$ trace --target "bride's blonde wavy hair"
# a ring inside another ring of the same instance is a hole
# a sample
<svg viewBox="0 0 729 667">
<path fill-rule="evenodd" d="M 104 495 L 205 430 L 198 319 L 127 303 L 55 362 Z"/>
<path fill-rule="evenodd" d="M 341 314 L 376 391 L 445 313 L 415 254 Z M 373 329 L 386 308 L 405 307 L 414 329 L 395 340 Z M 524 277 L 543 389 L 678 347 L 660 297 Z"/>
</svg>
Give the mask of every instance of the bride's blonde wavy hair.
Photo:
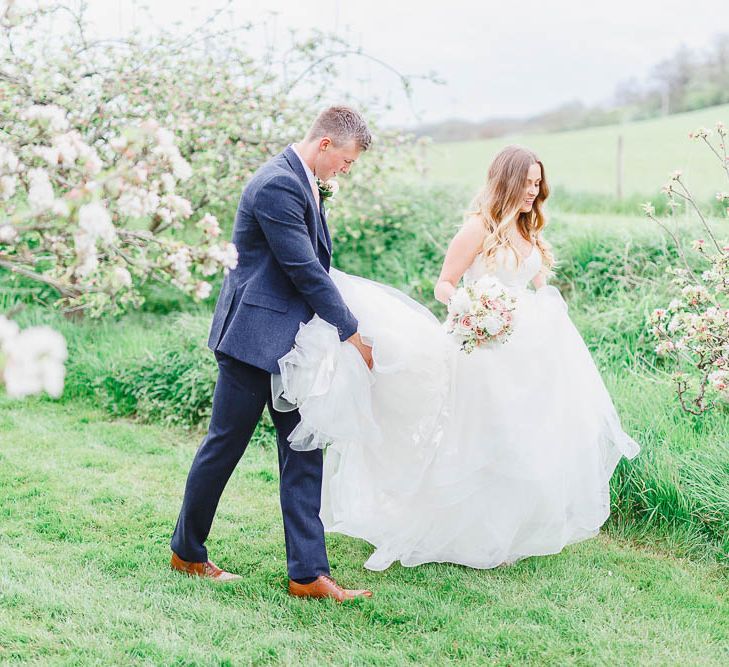
<svg viewBox="0 0 729 667">
<path fill-rule="evenodd" d="M 510 238 L 512 223 L 516 222 L 516 232 L 529 242 L 535 243 L 542 257 L 542 273 L 548 274 L 555 262 L 550 245 L 541 238 L 541 231 L 547 222 L 543 208 L 544 201 L 549 197 L 549 189 L 543 164 L 536 154 L 530 150 L 517 145 L 510 145 L 503 149 L 494 159 L 488 171 L 487 180 L 471 202 L 470 210 L 466 212 L 466 218 L 477 216 L 484 224 L 486 232 L 482 250 L 483 256 L 488 264 L 493 262 L 498 251 L 503 248 L 512 250 L 518 266 L 521 258 Z M 541 183 L 531 211 L 527 212 L 520 211 L 524 201 L 528 170 L 534 164 L 539 164 L 541 171 Z"/>
</svg>

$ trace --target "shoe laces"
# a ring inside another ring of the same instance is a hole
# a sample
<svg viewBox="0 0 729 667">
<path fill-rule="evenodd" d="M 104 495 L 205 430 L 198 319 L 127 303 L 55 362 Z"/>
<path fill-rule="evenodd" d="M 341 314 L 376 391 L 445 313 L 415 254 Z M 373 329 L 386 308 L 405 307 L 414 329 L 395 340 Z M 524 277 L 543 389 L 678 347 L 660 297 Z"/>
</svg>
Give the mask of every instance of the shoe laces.
<svg viewBox="0 0 729 667">
<path fill-rule="evenodd" d="M 325 575 L 321 575 L 322 577 L 328 581 L 336 588 L 341 592 L 344 593 L 345 589 L 336 582 L 331 576 Z"/>
<path fill-rule="evenodd" d="M 212 561 L 208 560 L 205 564 L 205 571 L 207 575 L 217 576 L 221 571 Z"/>
</svg>

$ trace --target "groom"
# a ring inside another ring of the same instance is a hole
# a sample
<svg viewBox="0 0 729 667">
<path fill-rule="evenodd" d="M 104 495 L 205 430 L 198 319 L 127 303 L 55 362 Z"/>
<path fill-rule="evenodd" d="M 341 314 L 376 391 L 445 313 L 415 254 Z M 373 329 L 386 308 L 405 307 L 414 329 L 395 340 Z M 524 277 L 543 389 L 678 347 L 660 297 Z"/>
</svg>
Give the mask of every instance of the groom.
<svg viewBox="0 0 729 667">
<path fill-rule="evenodd" d="M 292 349 L 300 324 L 317 315 L 338 328 L 340 339 L 355 345 L 370 368 L 372 364 L 371 348 L 364 344 L 357 331 L 358 324 L 329 276 L 332 245 L 318 181 L 327 181 L 338 173 L 347 174 L 363 150 L 367 150 L 372 138 L 364 120 L 354 109 L 339 106 L 326 109 L 316 119 L 303 142 L 291 145 L 261 167 L 244 189 L 238 207 L 232 238 L 239 255 L 238 267 L 225 277 L 215 311 L 208 342 L 219 366 L 208 433 L 196 453 L 187 480 L 182 508 L 171 541 L 173 569 L 225 583 L 241 577 L 222 570 L 210 562 L 205 545 L 221 494 L 244 451 L 266 404 L 277 432 L 280 479 L 280 498 L 284 527 L 290 594 L 301 597 L 332 598 L 341 601 L 360 596 L 371 597 L 370 591 L 343 589 L 331 578 L 320 513 L 323 451 L 292 451 L 286 438 L 300 421 L 298 411 L 278 412 L 272 406 L 271 375 L 279 372 L 277 360 Z"/>
</svg>

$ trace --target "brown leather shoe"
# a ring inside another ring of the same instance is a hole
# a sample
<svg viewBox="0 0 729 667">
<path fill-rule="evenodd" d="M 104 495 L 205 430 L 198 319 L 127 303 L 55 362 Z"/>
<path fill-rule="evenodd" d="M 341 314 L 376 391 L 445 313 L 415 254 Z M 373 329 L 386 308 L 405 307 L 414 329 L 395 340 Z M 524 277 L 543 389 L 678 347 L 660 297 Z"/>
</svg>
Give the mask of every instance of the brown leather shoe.
<svg viewBox="0 0 729 667">
<path fill-rule="evenodd" d="M 322 598 L 331 598 L 341 602 L 359 597 L 364 597 L 368 598 L 372 597 L 372 592 L 368 590 L 351 590 L 345 589 L 340 586 L 330 577 L 325 575 L 321 575 L 315 581 L 308 584 L 301 584 L 291 580 L 289 582 L 289 593 L 293 596 L 299 597 Z"/>
<path fill-rule="evenodd" d="M 170 564 L 171 568 L 178 571 L 191 576 L 197 576 L 210 579 L 219 583 L 225 583 L 240 580 L 240 576 L 223 570 L 217 567 L 212 561 L 202 562 L 191 562 L 181 559 L 177 554 L 173 552 Z"/>
</svg>

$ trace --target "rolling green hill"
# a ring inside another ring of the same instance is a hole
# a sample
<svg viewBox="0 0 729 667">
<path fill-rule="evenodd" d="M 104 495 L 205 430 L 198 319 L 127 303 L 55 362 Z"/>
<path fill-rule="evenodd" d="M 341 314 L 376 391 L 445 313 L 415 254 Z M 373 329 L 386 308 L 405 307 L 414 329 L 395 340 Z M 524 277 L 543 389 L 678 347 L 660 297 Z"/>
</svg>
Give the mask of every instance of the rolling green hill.
<svg viewBox="0 0 729 667">
<path fill-rule="evenodd" d="M 429 180 L 442 183 L 460 183 L 475 190 L 484 179 L 488 165 L 495 154 L 504 146 L 515 143 L 525 145 L 536 151 L 544 162 L 549 182 L 573 192 L 612 194 L 616 193 L 618 136 L 623 136 L 623 195 L 641 194 L 648 198 L 654 198 L 673 170 L 681 168 L 688 184 L 699 198 L 706 199 L 729 186 L 718 167 L 718 162 L 703 143 L 690 140 L 687 133 L 702 126 L 713 128 L 719 119 L 729 125 L 729 104 L 698 111 L 649 120 L 566 132 L 508 136 L 490 140 L 466 142 L 436 143 L 429 147 L 427 158 Z"/>
</svg>

